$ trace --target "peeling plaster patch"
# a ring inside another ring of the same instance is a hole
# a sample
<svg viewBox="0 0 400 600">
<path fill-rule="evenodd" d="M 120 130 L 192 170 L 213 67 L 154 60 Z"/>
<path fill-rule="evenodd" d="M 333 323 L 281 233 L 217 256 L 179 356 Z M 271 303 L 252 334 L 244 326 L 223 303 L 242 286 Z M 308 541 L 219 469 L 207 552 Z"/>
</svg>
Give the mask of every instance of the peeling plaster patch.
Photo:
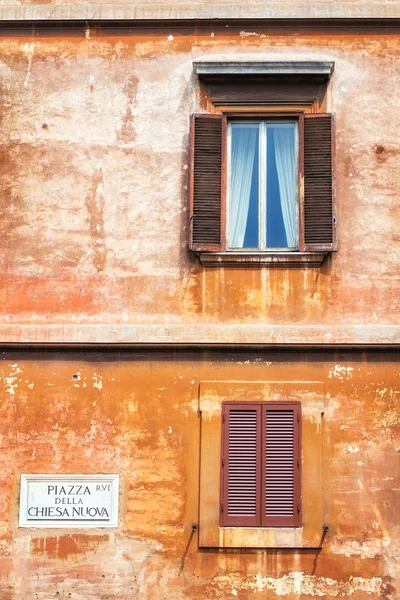
<svg viewBox="0 0 400 600">
<path fill-rule="evenodd" d="M 221 401 L 219 397 L 213 398 L 209 396 L 206 398 L 201 398 L 201 409 L 203 418 L 211 418 L 221 413 Z M 196 408 L 194 407 L 197 411 L 199 405 L 196 405 Z"/>
<path fill-rule="evenodd" d="M 355 453 L 359 452 L 359 447 L 354 445 L 355 446 L 349 446 L 344 449 L 344 452 L 347 453 Z"/>
<path fill-rule="evenodd" d="M 346 367 L 339 365 L 334 365 L 334 368 L 329 371 L 328 378 L 331 378 L 329 379 L 336 378 L 342 380 L 351 378 L 353 373 L 354 369 L 353 367 Z"/>
<path fill-rule="evenodd" d="M 13 395 L 15 394 L 15 389 L 17 388 L 18 384 L 18 380 L 16 376 L 20 373 L 22 373 L 22 370 L 16 365 L 18 364 L 13 364 L 11 365 L 10 365 L 13 369 L 7 377 L 4 377 L 3 381 L 4 381 L 5 390 L 8 394 Z"/>
<path fill-rule="evenodd" d="M 380 425 L 382 429 L 389 429 L 398 425 L 399 421 L 398 411 L 392 410 L 379 415 L 379 419 L 377 419 L 377 425 Z"/>
<path fill-rule="evenodd" d="M 25 80 L 23 85 L 26 89 L 28 87 L 31 71 L 32 63 L 34 52 L 34 43 L 30 43 L 32 44 L 25 44 L 24 49 L 25 54 L 27 55 L 28 61 L 28 68 Z"/>
<path fill-rule="evenodd" d="M 262 38 L 264 38 L 268 37 L 264 34 L 258 32 L 254 32 L 240 31 L 240 34 L 238 34 L 242 37 L 249 37 L 254 36 Z"/>
<path fill-rule="evenodd" d="M 7 393 L 14 395 L 16 391 L 14 391 L 17 386 L 17 379 L 12 377 L 6 377 L 4 378 L 4 382 L 5 388 Z"/>
<path fill-rule="evenodd" d="M 354 556 L 358 556 L 363 559 L 372 558 L 385 554 L 390 545 L 390 538 L 386 538 L 382 539 L 373 539 L 360 543 L 354 540 L 352 541 L 347 541 L 342 544 L 337 543 L 330 546 L 330 551 L 335 554 L 342 554 L 347 557 Z"/>
<path fill-rule="evenodd" d="M 320 432 L 320 430 L 322 419 L 322 415 L 321 415 L 323 408 L 323 403 L 321 399 L 317 399 L 314 401 L 310 400 L 306 402 L 302 402 L 301 411 L 302 409 L 302 417 L 311 423 L 314 423 L 317 427 L 317 431 Z"/>
<path fill-rule="evenodd" d="M 271 589 L 278 596 L 286 596 L 294 594 L 300 594 L 316 596 L 346 597 L 358 592 L 369 594 L 379 595 L 383 593 L 384 589 L 382 578 L 378 577 L 367 578 L 359 577 L 350 577 L 347 581 L 307 575 L 301 572 L 294 572 L 286 576 L 276 579 L 268 577 L 264 577 L 260 574 L 253 576 L 244 577 L 225 575 L 215 577 L 207 588 L 207 596 L 224 597 L 229 594 L 237 595 L 238 591 L 251 591 L 255 593 L 261 593 Z"/>
<path fill-rule="evenodd" d="M 5 540 L 1 540 L 0 543 L 0 550 L 2 557 L 6 557 L 11 556 L 13 548 L 11 544 L 7 543 L 7 541 Z"/>
<path fill-rule="evenodd" d="M 103 386 L 102 385 L 102 379 L 101 375 L 98 375 L 94 374 L 93 377 L 93 387 L 97 388 L 97 389 L 101 390 Z"/>
</svg>

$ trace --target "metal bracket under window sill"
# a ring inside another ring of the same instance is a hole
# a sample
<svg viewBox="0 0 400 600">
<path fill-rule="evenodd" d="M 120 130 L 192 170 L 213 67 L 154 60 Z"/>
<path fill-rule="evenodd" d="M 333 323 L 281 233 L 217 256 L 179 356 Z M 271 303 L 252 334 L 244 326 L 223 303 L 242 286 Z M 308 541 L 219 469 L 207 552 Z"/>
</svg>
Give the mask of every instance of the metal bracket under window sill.
<svg viewBox="0 0 400 600">
<path fill-rule="evenodd" d="M 276 268 L 317 268 L 321 266 L 328 252 L 272 252 L 268 253 L 256 252 L 200 252 L 197 253 L 200 261 L 203 266 L 216 267 L 220 266 L 225 267 L 239 267 L 246 266 Z"/>
</svg>

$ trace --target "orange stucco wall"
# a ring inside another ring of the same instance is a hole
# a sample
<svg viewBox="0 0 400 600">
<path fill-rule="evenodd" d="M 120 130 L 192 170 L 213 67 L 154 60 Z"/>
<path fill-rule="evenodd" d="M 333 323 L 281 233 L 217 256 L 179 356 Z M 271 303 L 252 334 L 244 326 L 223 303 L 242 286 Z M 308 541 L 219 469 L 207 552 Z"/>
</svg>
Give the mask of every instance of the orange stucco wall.
<svg viewBox="0 0 400 600">
<path fill-rule="evenodd" d="M 398 357 L 392 352 L 263 352 L 138 352 L 58 352 L 6 352 L 1 363 L 0 416 L 2 425 L 0 529 L 0 575 L 2 600 L 23 600 L 57 598 L 81 600 L 106 598 L 158 600 L 162 598 L 196 599 L 213 598 L 256 600 L 268 598 L 351 598 L 357 600 L 394 599 L 399 559 L 398 534 L 399 530 L 398 489 L 399 378 Z M 318 381 L 325 387 L 323 462 L 323 522 L 330 527 L 321 550 L 198 550 L 198 531 L 191 536 L 192 525 L 199 523 L 199 466 L 200 444 L 199 386 L 202 381 L 300 381 L 305 394 Z M 19 473 L 119 473 L 121 477 L 120 496 L 120 524 L 118 530 L 84 530 L 18 529 Z"/>
</svg>

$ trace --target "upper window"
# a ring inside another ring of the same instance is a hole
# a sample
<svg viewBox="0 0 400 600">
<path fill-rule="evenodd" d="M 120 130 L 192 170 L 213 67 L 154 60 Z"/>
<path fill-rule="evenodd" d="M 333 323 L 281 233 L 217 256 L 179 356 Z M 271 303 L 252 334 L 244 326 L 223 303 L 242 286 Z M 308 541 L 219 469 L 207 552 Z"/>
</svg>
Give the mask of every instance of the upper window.
<svg viewBox="0 0 400 600">
<path fill-rule="evenodd" d="M 227 250 L 298 250 L 298 122 L 294 120 L 263 119 L 255 121 L 251 120 L 232 120 L 228 122 L 228 184 L 227 199 Z"/>
<path fill-rule="evenodd" d="M 319 266 L 326 254 L 336 250 L 335 155 L 334 117 L 326 111 L 330 101 L 329 80 L 335 67 L 332 62 L 318 61 L 268 62 L 194 62 L 195 72 L 202 87 L 202 114 L 193 115 L 190 139 L 191 160 L 189 248 L 197 252 L 202 263 L 214 266 L 245 263 L 271 266 Z"/>
<path fill-rule="evenodd" d="M 203 264 L 250 262 L 279 266 L 280 261 L 289 266 L 318 266 L 322 261 L 325 253 L 336 250 L 335 184 L 333 167 L 334 145 L 333 115 L 324 113 L 301 114 L 269 115 L 264 118 L 250 119 L 248 115 L 208 114 L 194 116 L 191 137 L 192 156 L 191 163 L 190 230 L 189 248 L 198 252 Z"/>
</svg>

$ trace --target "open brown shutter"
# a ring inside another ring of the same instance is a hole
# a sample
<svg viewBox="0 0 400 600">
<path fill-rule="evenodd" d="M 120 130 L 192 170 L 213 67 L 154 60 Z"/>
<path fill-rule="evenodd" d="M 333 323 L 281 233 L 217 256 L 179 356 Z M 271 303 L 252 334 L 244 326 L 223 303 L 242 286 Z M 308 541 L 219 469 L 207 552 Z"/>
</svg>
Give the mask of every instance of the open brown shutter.
<svg viewBox="0 0 400 600">
<path fill-rule="evenodd" d="M 261 435 L 261 405 L 247 404 L 240 405 L 225 405 L 223 411 L 222 479 L 221 508 L 221 526 L 256 526 L 260 524 L 260 509 L 259 486 Z"/>
<path fill-rule="evenodd" d="M 193 250 L 218 251 L 221 247 L 222 215 L 222 156 L 224 141 L 224 118 L 220 115 L 200 115 L 192 115 L 190 140 L 191 150 L 190 205 L 189 240 L 189 248 Z"/>
<path fill-rule="evenodd" d="M 335 174 L 334 169 L 334 146 L 335 142 L 334 117 L 330 114 L 309 114 L 304 116 L 304 191 L 303 216 L 303 238 L 302 251 L 332 251 L 337 250 L 336 230 Z"/>
<path fill-rule="evenodd" d="M 262 415 L 262 437 L 263 441 L 262 462 L 262 513 L 261 522 L 262 526 L 300 526 L 301 522 L 300 505 L 300 405 L 294 405 L 271 403 L 263 406 Z"/>
</svg>

